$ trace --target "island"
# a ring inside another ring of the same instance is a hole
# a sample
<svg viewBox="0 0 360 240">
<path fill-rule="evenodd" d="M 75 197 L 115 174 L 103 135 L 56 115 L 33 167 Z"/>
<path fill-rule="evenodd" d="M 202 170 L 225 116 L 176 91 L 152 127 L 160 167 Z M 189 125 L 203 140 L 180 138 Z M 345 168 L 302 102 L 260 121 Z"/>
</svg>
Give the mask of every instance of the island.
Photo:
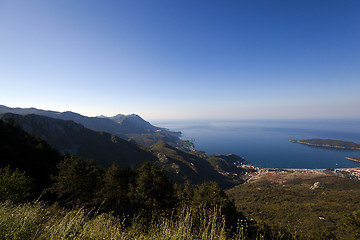
<svg viewBox="0 0 360 240">
<path fill-rule="evenodd" d="M 354 143 L 355 142 L 337 140 L 329 139 L 308 139 L 306 140 L 290 140 L 290 142 L 305 144 L 311 146 L 321 147 L 332 148 L 336 148 L 350 150 L 360 150 L 360 144 Z"/>
</svg>

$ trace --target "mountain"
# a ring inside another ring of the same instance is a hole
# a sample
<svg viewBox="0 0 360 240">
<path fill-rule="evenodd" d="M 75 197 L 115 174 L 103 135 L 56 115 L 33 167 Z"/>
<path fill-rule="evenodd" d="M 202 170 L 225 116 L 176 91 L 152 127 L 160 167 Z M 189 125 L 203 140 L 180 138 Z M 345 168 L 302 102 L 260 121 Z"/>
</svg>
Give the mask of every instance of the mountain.
<svg viewBox="0 0 360 240">
<path fill-rule="evenodd" d="M 18 169 L 22 172 L 31 177 L 33 181 L 33 185 L 35 186 L 34 193 L 38 198 L 42 190 L 51 186 L 51 182 L 50 175 L 56 175 L 57 171 L 56 165 L 62 160 L 62 156 L 42 139 L 32 134 L 23 131 L 19 125 L 12 120 L 2 121 L 0 119 L 0 151 L 1 155 L 0 162 L 0 169 L 9 166 L 13 170 Z"/>
<path fill-rule="evenodd" d="M 210 162 L 209 159 L 213 161 L 222 162 L 227 166 L 230 165 L 234 165 L 232 161 L 241 158 L 235 155 L 231 155 L 233 158 L 220 155 L 216 155 L 208 156 L 204 154 L 200 156 L 196 154 L 182 151 L 169 145 L 162 141 L 160 141 L 149 148 L 159 160 L 157 164 L 165 169 L 169 174 L 170 179 L 179 183 L 185 183 L 186 180 L 196 184 L 206 181 L 215 181 L 223 188 L 228 188 L 233 186 L 242 182 L 242 181 L 237 175 L 241 175 L 241 171 L 237 168 L 225 169 L 219 166 L 217 170 Z M 230 164 L 227 160 L 231 160 Z"/>
<path fill-rule="evenodd" d="M 156 127 L 135 114 L 125 115 L 120 114 L 110 118 L 104 117 L 88 117 L 70 111 L 64 112 L 49 111 L 32 108 L 11 108 L 1 105 L 0 106 L 0 113 L 12 113 L 24 115 L 25 114 L 33 114 L 50 117 L 52 118 L 66 120 L 71 120 L 82 125 L 87 128 L 97 131 L 104 131 L 115 135 L 125 140 L 132 139 L 141 144 L 144 145 L 150 146 L 160 140 L 166 141 L 168 143 L 173 146 L 185 149 L 190 149 L 193 147 L 191 143 L 180 139 L 181 132 L 173 132 L 168 130 L 168 129 Z"/>
<path fill-rule="evenodd" d="M 125 115 L 119 114 L 109 118 L 122 126 L 122 133 L 128 137 L 143 145 L 150 146 L 160 141 L 164 141 L 171 145 L 188 151 L 194 147 L 190 141 L 180 140 L 181 132 L 174 132 L 167 129 L 154 126 L 137 115 L 135 114 Z"/>
<path fill-rule="evenodd" d="M 107 116 L 103 115 L 100 115 L 95 117 L 99 118 L 109 118 Z"/>
<path fill-rule="evenodd" d="M 107 118 L 89 117 L 84 116 L 70 111 L 63 112 L 59 112 L 43 110 L 38 109 L 34 108 L 11 108 L 1 105 L 0 106 L 0 113 L 13 113 L 22 115 L 27 114 L 34 114 L 42 116 L 58 119 L 67 120 L 71 120 L 84 126 L 87 128 L 98 131 L 104 131 L 115 134 L 121 135 L 122 129 L 120 125 L 113 121 Z M 126 136 L 120 136 L 124 138 Z"/>
<path fill-rule="evenodd" d="M 123 131 L 126 133 L 146 133 L 150 131 L 154 131 L 161 130 L 166 131 L 166 129 L 153 126 L 148 122 L 143 119 L 139 116 L 135 114 L 126 115 L 118 114 L 118 115 L 108 118 L 118 123 L 123 127 Z"/>
<path fill-rule="evenodd" d="M 184 183 L 188 181 L 194 184 L 198 184 L 207 181 L 217 181 L 219 185 L 225 188 L 231 187 L 235 184 L 242 182 L 238 174 L 242 172 L 236 168 L 231 170 L 228 166 L 232 166 L 237 157 L 224 158 L 220 155 L 216 156 L 198 155 L 194 153 L 185 152 L 168 144 L 164 141 L 160 141 L 150 147 L 141 146 L 132 141 L 127 141 L 112 134 L 101 131 L 93 131 L 71 120 L 64 120 L 31 114 L 22 115 L 10 113 L 0 115 L 0 119 L 7 121 L 14 121 L 26 131 L 40 137 L 63 154 L 68 153 L 81 157 L 83 159 L 93 159 L 96 164 L 103 167 L 107 167 L 114 163 L 121 165 L 131 166 L 138 165 L 145 161 L 151 162 L 156 165 L 165 169 L 170 179 L 178 183 Z"/>
<path fill-rule="evenodd" d="M 76 155 L 84 159 L 93 159 L 95 163 L 106 168 L 113 163 L 130 166 L 139 164 L 145 161 L 153 162 L 157 160 L 152 154 L 138 147 L 136 143 L 127 141 L 116 136 L 102 131 L 93 131 L 73 121 L 69 120 L 54 119 L 49 117 L 32 114 L 22 115 L 7 113 L 0 116 L 1 119 L 12 119 L 26 131 L 39 136 L 63 154 L 68 153 Z"/>
</svg>

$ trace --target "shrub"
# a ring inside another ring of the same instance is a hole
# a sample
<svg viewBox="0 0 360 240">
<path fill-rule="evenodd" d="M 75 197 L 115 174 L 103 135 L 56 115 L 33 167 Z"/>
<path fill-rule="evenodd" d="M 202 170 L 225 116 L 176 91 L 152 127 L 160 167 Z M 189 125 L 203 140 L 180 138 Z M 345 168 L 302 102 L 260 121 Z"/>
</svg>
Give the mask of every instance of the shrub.
<svg viewBox="0 0 360 240">
<path fill-rule="evenodd" d="M 10 200 L 15 203 L 19 203 L 28 200 L 29 196 L 30 196 L 31 184 L 30 178 L 23 173 L 19 172 L 19 170 L 11 171 L 9 166 L 5 167 L 7 168 L 0 169 L 0 201 Z"/>
</svg>

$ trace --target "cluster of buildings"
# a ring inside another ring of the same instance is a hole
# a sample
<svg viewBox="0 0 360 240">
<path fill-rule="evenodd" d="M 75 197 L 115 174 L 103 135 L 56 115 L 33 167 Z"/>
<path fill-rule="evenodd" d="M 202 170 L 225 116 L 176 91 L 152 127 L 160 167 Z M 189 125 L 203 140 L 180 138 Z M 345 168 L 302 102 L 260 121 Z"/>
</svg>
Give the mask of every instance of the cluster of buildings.
<svg viewBox="0 0 360 240">
<path fill-rule="evenodd" d="M 338 175 L 347 176 L 348 176 L 355 179 L 360 180 L 360 168 L 345 168 L 343 169 L 334 169 L 334 174 Z"/>
</svg>

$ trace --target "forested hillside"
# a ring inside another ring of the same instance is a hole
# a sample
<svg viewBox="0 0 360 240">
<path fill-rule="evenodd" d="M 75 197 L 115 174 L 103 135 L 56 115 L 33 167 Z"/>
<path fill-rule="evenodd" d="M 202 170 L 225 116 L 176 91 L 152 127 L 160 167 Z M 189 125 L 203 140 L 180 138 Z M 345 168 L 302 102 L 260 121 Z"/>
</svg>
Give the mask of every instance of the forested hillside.
<svg viewBox="0 0 360 240">
<path fill-rule="evenodd" d="M 143 145 L 150 146 L 161 140 L 165 141 L 173 146 L 185 149 L 192 149 L 192 143 L 180 139 L 181 133 L 179 132 L 174 132 L 167 129 L 154 126 L 149 123 L 136 114 L 124 115 L 120 114 L 113 117 L 89 117 L 76 113 L 68 111 L 66 112 L 60 112 L 30 108 L 11 108 L 1 105 L 0 106 L 0 114 L 11 113 L 22 115 L 34 114 L 40 116 L 44 116 L 55 119 L 70 120 L 82 125 L 87 128 L 96 131 L 103 131 L 117 136 L 125 140 L 132 139 Z"/>
<path fill-rule="evenodd" d="M 98 165 L 104 167 L 110 167 L 113 163 L 130 167 L 134 166 L 138 166 L 145 161 L 153 163 L 160 167 L 165 169 L 169 177 L 175 182 L 183 184 L 187 181 L 196 184 L 206 181 L 216 181 L 223 187 L 230 187 L 242 182 L 240 175 L 242 170 L 232 167 L 225 170 L 220 167 L 225 165 L 232 166 L 235 159 L 223 159 L 219 156 L 215 156 L 209 157 L 204 154 L 200 155 L 196 153 L 186 152 L 180 149 L 173 147 L 162 141 L 160 141 L 150 147 L 142 146 L 133 141 L 127 141 L 112 134 L 100 131 L 95 131 L 88 129 L 81 125 L 70 120 L 62 120 L 33 114 L 21 115 L 9 113 L 0 115 L 0 119 L 11 119 L 27 131 L 44 139 L 54 148 L 63 154 L 72 154 L 84 159 L 91 159 Z M 210 164 L 216 160 L 224 162 L 222 164 Z"/>
</svg>

